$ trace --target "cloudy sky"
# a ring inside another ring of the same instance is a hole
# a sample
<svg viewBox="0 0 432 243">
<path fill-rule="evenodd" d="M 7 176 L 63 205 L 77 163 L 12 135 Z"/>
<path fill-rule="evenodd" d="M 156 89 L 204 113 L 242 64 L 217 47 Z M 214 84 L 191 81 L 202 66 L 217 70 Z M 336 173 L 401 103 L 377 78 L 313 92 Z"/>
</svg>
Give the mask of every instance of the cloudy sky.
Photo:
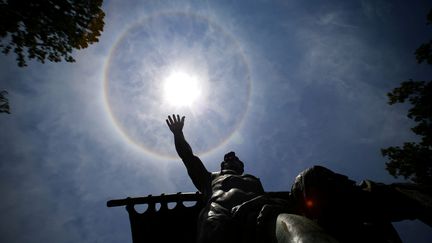
<svg viewBox="0 0 432 243">
<path fill-rule="evenodd" d="M 409 1 L 372 0 L 356 1 L 131 1 L 105 1 L 106 25 L 99 42 L 86 49 L 74 52 L 76 63 L 31 63 L 25 68 L 17 68 L 14 55 L 0 56 L 0 90 L 8 90 L 12 115 L 0 114 L 0 214 L 0 242 L 132 242 L 127 214 L 123 208 L 106 208 L 106 201 L 110 199 L 192 191 L 196 191 L 174 149 L 172 135 L 166 126 L 165 119 L 168 114 L 179 113 L 187 116 L 184 132 L 191 145 L 210 171 L 217 171 L 224 154 L 232 149 L 245 163 L 245 172 L 259 176 L 267 191 L 288 191 L 295 176 L 310 165 L 320 164 L 358 181 L 369 179 L 386 183 L 401 181 L 388 175 L 379 149 L 418 139 L 408 130 L 414 124 L 406 117 L 407 105 L 388 106 L 386 94 L 405 79 L 430 79 L 430 67 L 416 64 L 413 52 L 422 42 L 431 39 L 431 26 L 427 26 L 425 17 L 432 4 L 427 0 Z M 432 229 L 418 221 L 402 221 L 394 224 L 405 242 L 431 242 Z"/>
</svg>

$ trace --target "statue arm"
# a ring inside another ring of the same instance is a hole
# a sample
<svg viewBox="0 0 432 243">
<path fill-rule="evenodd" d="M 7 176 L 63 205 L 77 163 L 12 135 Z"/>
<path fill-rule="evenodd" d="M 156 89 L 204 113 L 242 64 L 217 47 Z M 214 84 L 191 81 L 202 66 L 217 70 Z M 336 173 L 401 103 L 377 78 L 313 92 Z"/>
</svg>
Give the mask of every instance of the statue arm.
<svg viewBox="0 0 432 243">
<path fill-rule="evenodd" d="M 184 124 L 185 117 L 184 116 L 180 119 L 180 115 L 174 116 L 173 114 L 172 119 L 170 115 L 166 121 L 168 126 L 173 133 L 174 137 L 174 141 L 176 150 L 179 156 L 182 160 L 187 170 L 188 174 L 196 188 L 203 193 L 207 193 L 208 187 L 210 185 L 211 175 L 207 170 L 202 162 L 199 157 L 193 154 L 192 149 L 186 140 L 182 131 Z"/>
</svg>

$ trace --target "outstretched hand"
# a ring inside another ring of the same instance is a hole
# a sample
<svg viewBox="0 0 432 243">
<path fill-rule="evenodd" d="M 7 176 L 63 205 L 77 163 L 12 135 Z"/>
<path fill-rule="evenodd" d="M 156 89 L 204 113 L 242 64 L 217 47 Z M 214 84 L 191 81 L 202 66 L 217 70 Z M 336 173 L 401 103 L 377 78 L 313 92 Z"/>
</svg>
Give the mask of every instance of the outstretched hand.
<svg viewBox="0 0 432 243">
<path fill-rule="evenodd" d="M 173 114 L 172 117 L 170 116 L 169 115 L 167 120 L 166 118 L 166 122 L 169 128 L 173 133 L 182 132 L 182 131 L 184 124 L 185 116 L 182 116 L 180 120 L 180 116 L 178 114 L 176 115 Z"/>
</svg>

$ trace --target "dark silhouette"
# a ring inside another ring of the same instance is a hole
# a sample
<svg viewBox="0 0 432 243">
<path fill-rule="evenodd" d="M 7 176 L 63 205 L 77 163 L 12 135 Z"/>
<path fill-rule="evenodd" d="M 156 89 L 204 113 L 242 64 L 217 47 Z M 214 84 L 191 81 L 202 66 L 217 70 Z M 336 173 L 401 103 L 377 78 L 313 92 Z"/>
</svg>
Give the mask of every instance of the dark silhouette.
<svg viewBox="0 0 432 243">
<path fill-rule="evenodd" d="M 163 194 L 159 196 L 153 196 L 115 200 L 108 201 L 107 206 L 110 207 L 126 205 L 126 209 L 129 215 L 133 243 L 147 243 L 151 242 L 166 243 L 170 242 L 183 243 L 193 243 L 196 236 L 196 228 L 198 216 L 204 205 L 202 194 L 196 193 L 179 193 L 177 194 Z M 142 213 L 138 213 L 133 206 L 137 204 L 147 204 L 148 206 L 146 211 Z M 195 202 L 194 206 L 185 206 L 183 202 Z M 174 207 L 169 208 L 168 204 L 175 204 Z M 159 209 L 156 208 L 159 204 Z"/>
<path fill-rule="evenodd" d="M 401 83 L 400 87 L 395 88 L 392 92 L 388 93 L 389 100 L 389 104 L 403 103 L 407 101 L 412 105 L 408 112 L 408 117 L 413 120 L 418 124 L 411 130 L 422 138 L 419 143 L 413 142 L 405 142 L 402 148 L 398 146 L 385 148 L 381 150 L 383 155 L 389 159 L 386 164 L 388 172 L 395 177 L 401 176 L 416 183 L 432 185 L 432 81 L 418 81 L 410 80 Z M 418 63 L 426 62 L 432 65 L 432 39 L 428 42 L 421 45 L 415 52 L 416 58 Z M 428 24 L 432 24 L 432 9 L 427 16 Z"/>
<path fill-rule="evenodd" d="M 8 98 L 7 100 L 6 95 L 8 92 L 4 90 L 2 91 L 0 91 L 0 113 L 6 113 L 10 114 L 10 110 Z"/>
<path fill-rule="evenodd" d="M 219 172 L 208 172 L 201 160 L 194 155 L 190 146 L 185 139 L 183 132 L 185 118 L 178 115 L 168 116 L 166 121 L 174 136 L 175 147 L 199 193 L 176 194 L 112 200 L 107 203 L 109 207 L 126 205 L 131 225 L 133 242 L 138 243 L 149 242 L 151 238 L 155 242 L 194 242 L 194 238 L 199 242 L 212 243 L 257 242 L 276 243 L 311 242 L 364 242 L 397 243 L 402 241 L 390 222 L 408 219 L 419 219 L 432 227 L 432 186 L 398 183 L 387 185 L 367 180 L 357 184 L 346 176 L 334 172 L 322 166 L 314 166 L 302 172 L 296 177 L 290 192 L 265 192 L 259 179 L 252 175 L 244 174 L 244 165 L 233 151 L 225 155 Z M 143 213 L 138 213 L 133 206 L 137 204 L 147 204 L 149 208 Z M 191 207 L 184 207 L 183 201 L 195 201 L 195 205 Z M 176 202 L 175 208 L 168 209 L 168 202 Z M 155 208 L 159 202 L 160 209 Z"/>
<path fill-rule="evenodd" d="M 173 242 L 182 243 L 190 243 L 195 242 L 197 231 L 196 226 L 200 211 L 205 207 L 204 195 L 197 193 L 179 193 L 156 196 L 149 195 L 148 197 L 131 198 L 112 200 L 107 202 L 107 207 L 125 206 L 129 216 L 133 243 L 148 243 L 152 242 L 163 243 L 169 243 Z M 277 217 L 277 221 L 272 228 L 268 230 L 268 237 L 260 240 L 255 238 L 250 241 L 243 240 L 238 242 L 262 242 L 269 243 L 274 242 L 283 243 L 304 242 L 335 243 L 334 239 L 312 221 L 302 216 L 291 214 L 282 214 Z M 147 210 L 142 213 L 138 213 L 133 206 L 138 204 L 147 204 Z M 266 192 L 269 194 L 279 197 L 287 197 L 289 193 L 285 192 Z M 238 231 L 242 228 L 241 223 L 237 222 L 232 224 L 233 230 Z M 182 203 L 188 201 L 197 203 L 193 206 L 187 207 Z M 175 203 L 174 207 L 169 208 L 167 203 Z M 251 231 L 249 238 L 253 238 L 253 231 Z M 160 204 L 159 210 L 155 205 Z M 224 242 L 231 242 L 229 238 Z"/>
<path fill-rule="evenodd" d="M 174 115 L 166 120 L 168 126 L 173 133 L 176 150 L 186 167 L 189 175 L 197 189 L 204 195 L 205 206 L 198 218 L 198 242 L 267 242 L 276 238 L 273 234 L 275 225 L 280 225 L 280 214 L 291 214 L 302 215 L 316 222 L 335 238 L 343 242 L 401 242 L 390 222 L 406 219 L 414 219 L 419 218 L 431 226 L 431 203 L 422 203 L 423 198 L 431 199 L 431 187 L 421 187 L 409 184 L 398 184 L 386 185 L 365 180 L 360 186 L 346 176 L 335 173 L 328 169 L 320 166 L 315 166 L 302 172 L 297 178 L 288 197 L 283 198 L 265 192 L 258 178 L 247 174 L 243 174 L 243 163 L 232 151 L 226 154 L 221 164 L 221 171 L 212 173 L 208 172 L 200 159 L 194 155 L 182 132 L 185 118 L 178 115 Z M 295 228 L 301 228 L 304 224 L 309 225 L 305 228 L 313 228 L 312 223 L 299 223 L 290 216 L 284 216 L 284 224 L 288 224 Z M 298 230 L 286 232 L 300 239 L 309 236 L 300 234 Z M 411 191 L 411 195 L 406 195 L 406 191 Z M 353 234 L 358 238 L 353 240 Z"/>
<path fill-rule="evenodd" d="M 218 172 L 208 172 L 199 157 L 194 155 L 190 146 L 187 142 L 182 131 L 184 124 L 185 117 L 173 115 L 168 117 L 166 121 L 169 128 L 174 135 L 174 139 L 176 150 L 182 160 L 193 183 L 198 190 L 203 194 L 206 205 L 200 214 L 198 221 L 198 230 L 197 241 L 205 243 L 216 242 L 252 242 L 258 237 L 260 232 L 255 232 L 256 224 L 261 225 L 267 216 L 278 210 L 278 212 L 290 211 L 289 202 L 279 198 L 271 197 L 266 194 L 259 179 L 254 176 L 248 174 L 244 174 L 243 163 L 232 151 L 226 154 L 221 164 L 221 170 Z"/>
<path fill-rule="evenodd" d="M 390 222 L 410 219 L 419 219 L 432 227 L 432 187 L 405 183 L 395 183 L 388 185 L 367 180 L 357 184 L 346 176 L 334 172 L 322 166 L 314 166 L 300 173 L 296 178 L 291 190 L 291 199 L 297 207 L 297 214 L 302 215 L 314 221 L 328 233 L 333 236 L 340 242 L 402 242 Z"/>
<path fill-rule="evenodd" d="M 74 49 L 82 49 L 97 41 L 103 29 L 104 23 L 103 19 L 105 15 L 101 7 L 103 0 L 76 0 L 72 1 L 68 0 L 44 1 L 27 0 L 8 0 L 0 2 L 0 47 L 3 53 L 7 54 L 12 50 L 16 53 L 18 66 L 22 67 L 26 65 L 26 60 L 35 59 L 43 63 L 47 60 L 54 62 L 58 62 L 63 59 L 68 62 L 74 62 L 74 58 L 70 55 Z"/>
</svg>

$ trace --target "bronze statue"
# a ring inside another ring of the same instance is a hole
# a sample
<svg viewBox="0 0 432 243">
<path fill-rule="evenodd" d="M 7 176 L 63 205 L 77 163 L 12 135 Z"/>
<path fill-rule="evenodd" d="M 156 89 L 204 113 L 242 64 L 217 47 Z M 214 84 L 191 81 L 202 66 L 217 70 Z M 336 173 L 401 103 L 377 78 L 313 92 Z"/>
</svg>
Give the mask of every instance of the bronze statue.
<svg viewBox="0 0 432 243">
<path fill-rule="evenodd" d="M 391 222 L 407 219 L 419 219 L 432 227 L 432 187 L 428 185 L 397 183 L 387 185 L 366 180 L 358 184 L 344 175 L 336 173 L 322 166 L 314 166 L 303 171 L 296 178 L 290 191 L 278 192 L 266 192 L 259 179 L 252 175 L 244 174 L 244 164 L 232 151 L 225 155 L 219 172 L 208 172 L 199 157 L 195 156 L 183 133 L 185 117 L 173 115 L 166 120 L 168 126 L 174 135 L 175 147 L 186 168 L 193 183 L 200 193 L 183 193 L 112 200 L 107 202 L 107 207 L 126 205 L 131 225 L 133 243 L 166 242 L 192 243 L 195 237 L 198 243 L 232 243 L 237 242 L 258 243 L 283 243 L 306 242 L 310 243 L 359 242 L 396 243 L 401 241 Z M 148 204 L 146 212 L 138 213 L 133 206 L 137 204 Z M 185 207 L 183 201 L 196 201 L 195 206 Z M 175 202 L 176 206 L 172 210 L 168 208 L 168 202 Z M 156 204 L 161 205 L 157 211 Z"/>
<path fill-rule="evenodd" d="M 260 180 L 254 176 L 247 174 L 243 174 L 244 170 L 244 164 L 232 151 L 226 154 L 221 164 L 221 170 L 218 172 L 208 172 L 201 160 L 194 154 L 190 146 L 187 142 L 182 131 L 184 124 L 185 118 L 178 115 L 168 116 L 166 121 L 170 130 L 174 135 L 174 139 L 176 150 L 183 162 L 192 181 L 195 186 L 204 196 L 204 200 L 207 202 L 205 207 L 199 215 L 198 224 L 198 232 L 197 241 L 201 243 L 220 242 L 240 242 L 242 235 L 238 233 L 246 225 L 235 222 L 242 220 L 246 222 L 245 218 L 251 217 L 251 211 L 261 210 L 262 206 L 269 203 L 269 198 L 266 197 Z M 258 217 L 261 215 L 254 215 Z"/>
<path fill-rule="evenodd" d="M 419 218 L 430 226 L 431 216 L 430 203 L 422 204 L 418 196 L 408 196 L 403 191 L 412 191 L 412 185 L 393 184 L 387 185 L 366 181 L 359 185 L 345 176 L 334 172 L 322 166 L 315 166 L 304 171 L 296 179 L 288 197 L 279 197 L 278 195 L 265 192 L 259 179 L 249 174 L 244 174 L 244 165 L 234 152 L 230 152 L 225 155 L 219 172 L 209 172 L 200 159 L 193 152 L 190 146 L 185 139 L 182 129 L 186 117 L 172 114 L 166 121 L 169 128 L 173 132 L 176 150 L 183 162 L 194 185 L 204 196 L 205 206 L 198 217 L 197 243 L 249 242 L 336 242 L 333 237 L 342 242 L 400 242 L 400 238 L 392 226 L 391 221 Z M 425 188 L 415 185 L 415 192 L 423 198 L 430 198 L 430 187 Z"/>
<path fill-rule="evenodd" d="M 288 213 L 293 210 L 288 200 L 272 196 L 265 192 L 259 179 L 253 175 L 243 174 L 244 170 L 244 164 L 233 151 L 225 154 L 224 159 L 221 164 L 221 170 L 217 172 L 209 172 L 205 167 L 203 163 L 193 152 L 190 146 L 186 140 L 182 131 L 184 124 L 185 118 L 178 115 L 171 115 L 166 121 L 169 128 L 174 135 L 175 149 L 182 160 L 193 183 L 198 190 L 203 194 L 206 205 L 199 215 L 198 224 L 197 242 L 201 243 L 222 242 L 251 242 L 262 241 L 271 242 L 267 240 L 261 238 L 274 238 L 275 236 L 268 235 L 268 228 L 272 225 L 268 220 L 275 220 L 278 215 L 283 212 Z"/>
</svg>

